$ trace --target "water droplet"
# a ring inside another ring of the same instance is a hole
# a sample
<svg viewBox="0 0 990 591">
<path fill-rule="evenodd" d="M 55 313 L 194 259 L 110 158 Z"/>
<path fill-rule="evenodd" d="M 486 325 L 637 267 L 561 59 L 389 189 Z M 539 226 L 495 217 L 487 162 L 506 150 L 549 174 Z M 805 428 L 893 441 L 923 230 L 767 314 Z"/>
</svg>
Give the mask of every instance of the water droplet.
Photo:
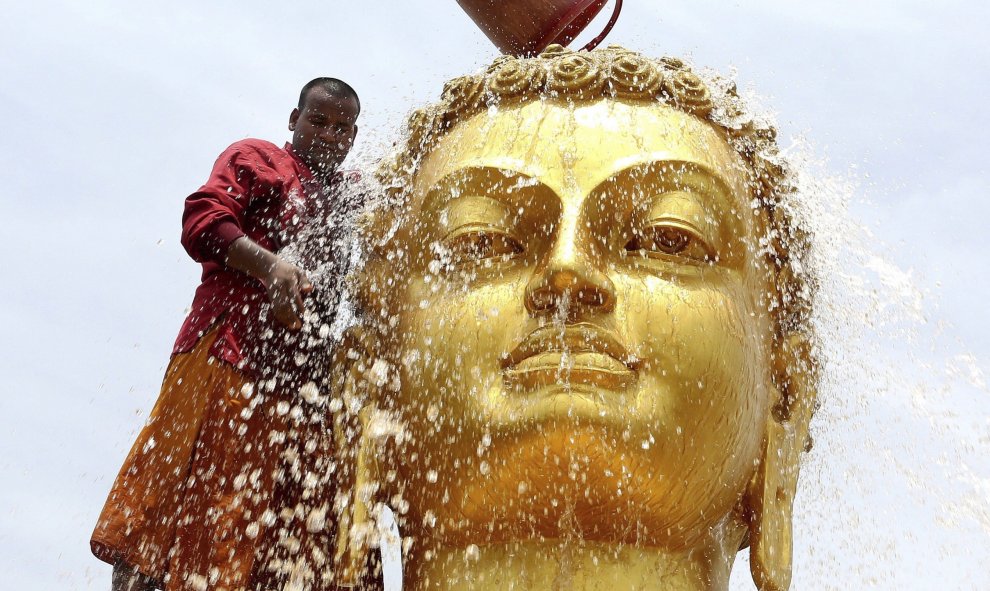
<svg viewBox="0 0 990 591">
<path fill-rule="evenodd" d="M 319 401 L 319 391 L 317 385 L 313 381 L 305 383 L 300 389 L 299 392 L 301 398 L 308 403 L 315 404 Z"/>
</svg>

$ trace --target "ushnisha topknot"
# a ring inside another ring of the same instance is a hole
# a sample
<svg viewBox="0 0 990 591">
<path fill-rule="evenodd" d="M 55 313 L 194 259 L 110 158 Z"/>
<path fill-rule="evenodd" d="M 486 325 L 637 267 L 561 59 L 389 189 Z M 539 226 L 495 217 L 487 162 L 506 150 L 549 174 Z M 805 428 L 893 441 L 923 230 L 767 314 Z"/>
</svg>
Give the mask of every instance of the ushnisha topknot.
<svg viewBox="0 0 990 591">
<path fill-rule="evenodd" d="M 605 100 L 666 104 L 707 122 L 720 133 L 745 162 L 754 210 L 762 211 L 766 230 L 762 245 L 775 292 L 767 304 L 775 320 L 776 346 L 786 346 L 790 334 L 801 332 L 811 336 L 810 315 L 816 283 L 804 261 L 809 250 L 809 238 L 795 223 L 785 199 L 796 191 L 792 175 L 776 144 L 776 128 L 753 118 L 731 81 L 717 78 L 706 80 L 694 73 L 684 61 L 670 57 L 655 59 L 615 45 L 591 51 L 575 51 L 553 44 L 538 56 L 525 58 L 501 55 L 480 72 L 455 78 L 445 84 L 439 102 L 414 111 L 407 121 L 408 135 L 393 157 L 378 170 L 386 200 L 362 222 L 371 253 L 357 295 L 369 288 L 368 282 L 388 282 L 371 289 L 379 294 L 396 284 L 372 269 L 383 262 L 382 273 L 394 274 L 402 256 L 389 236 L 406 215 L 409 188 L 422 160 L 443 136 L 459 122 L 486 111 L 541 100 L 578 104 Z"/>
</svg>

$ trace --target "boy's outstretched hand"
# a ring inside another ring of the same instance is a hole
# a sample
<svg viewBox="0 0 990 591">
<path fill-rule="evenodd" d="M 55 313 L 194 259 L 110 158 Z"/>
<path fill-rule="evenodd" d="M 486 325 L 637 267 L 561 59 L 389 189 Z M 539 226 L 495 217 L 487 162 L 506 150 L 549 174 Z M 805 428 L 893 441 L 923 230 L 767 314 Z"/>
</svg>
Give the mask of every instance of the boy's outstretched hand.
<svg viewBox="0 0 990 591">
<path fill-rule="evenodd" d="M 269 300 L 273 308 L 273 314 L 278 321 L 292 330 L 299 330 L 302 325 L 302 315 L 305 309 L 303 300 L 303 296 L 310 293 L 313 287 L 303 271 L 294 265 L 279 258 L 266 278 L 261 281 L 266 287 Z"/>
<path fill-rule="evenodd" d="M 257 279 L 264 285 L 276 319 L 291 330 L 299 330 L 302 325 L 302 316 L 305 310 L 303 296 L 311 292 L 313 287 L 303 271 L 299 268 L 259 245 L 245 235 L 231 243 L 227 253 L 226 262 L 228 266 L 243 272 Z"/>
</svg>

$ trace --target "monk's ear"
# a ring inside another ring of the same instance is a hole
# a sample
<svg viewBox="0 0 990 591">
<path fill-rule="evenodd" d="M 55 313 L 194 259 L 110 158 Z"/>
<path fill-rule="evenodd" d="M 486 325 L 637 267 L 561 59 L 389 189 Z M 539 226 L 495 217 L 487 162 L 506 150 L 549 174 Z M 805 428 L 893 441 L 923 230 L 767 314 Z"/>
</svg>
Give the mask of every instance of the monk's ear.
<svg viewBox="0 0 990 591">
<path fill-rule="evenodd" d="M 801 454 L 808 447 L 810 422 L 816 405 L 817 368 L 814 362 L 811 344 L 806 334 L 793 334 L 783 339 L 775 357 L 775 387 L 779 401 L 767 419 L 762 461 L 749 490 L 747 501 L 749 515 L 750 565 L 753 579 L 760 591 L 787 591 L 790 585 L 792 566 L 792 521 L 793 503 L 797 488 Z"/>
<path fill-rule="evenodd" d="M 296 127 L 300 114 L 299 108 L 294 108 L 290 114 L 289 122 L 288 124 L 288 128 L 290 131 L 294 131 Z"/>
</svg>

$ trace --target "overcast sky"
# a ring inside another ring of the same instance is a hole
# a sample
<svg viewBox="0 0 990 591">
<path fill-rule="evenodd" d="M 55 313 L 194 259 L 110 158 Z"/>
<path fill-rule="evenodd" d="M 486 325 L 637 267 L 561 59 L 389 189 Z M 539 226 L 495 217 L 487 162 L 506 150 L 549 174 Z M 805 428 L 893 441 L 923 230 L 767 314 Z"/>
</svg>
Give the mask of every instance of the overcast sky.
<svg viewBox="0 0 990 591">
<path fill-rule="evenodd" d="M 89 555 L 88 538 L 110 484 L 157 394 L 169 351 L 200 274 L 177 243 L 182 199 L 204 181 L 216 156 L 231 142 L 246 137 L 287 140 L 286 120 L 303 82 L 327 74 L 352 82 L 364 102 L 357 152 L 374 155 L 410 108 L 437 97 L 444 80 L 486 65 L 497 53 L 452 0 L 319 2 L 189 1 L 156 2 L 21 2 L 4 7 L 0 30 L 0 197 L 5 253 L 0 264 L 0 360 L 0 568 L 6 589 L 108 589 L 110 569 Z M 818 170 L 826 182 L 836 282 L 828 287 L 837 343 L 816 426 L 816 446 L 805 471 L 797 511 L 794 589 L 989 589 L 990 577 L 990 400 L 983 373 L 990 367 L 989 252 L 990 176 L 987 158 L 990 5 L 976 0 L 629 1 L 609 41 L 652 55 L 687 55 L 698 65 L 736 74 L 741 87 L 755 90 L 778 116 L 783 144 L 798 142 L 823 161 Z M 732 589 L 752 588 L 742 559 Z M 873 288 L 896 297 L 872 301 Z M 846 197 L 849 217 L 835 208 Z"/>
</svg>

